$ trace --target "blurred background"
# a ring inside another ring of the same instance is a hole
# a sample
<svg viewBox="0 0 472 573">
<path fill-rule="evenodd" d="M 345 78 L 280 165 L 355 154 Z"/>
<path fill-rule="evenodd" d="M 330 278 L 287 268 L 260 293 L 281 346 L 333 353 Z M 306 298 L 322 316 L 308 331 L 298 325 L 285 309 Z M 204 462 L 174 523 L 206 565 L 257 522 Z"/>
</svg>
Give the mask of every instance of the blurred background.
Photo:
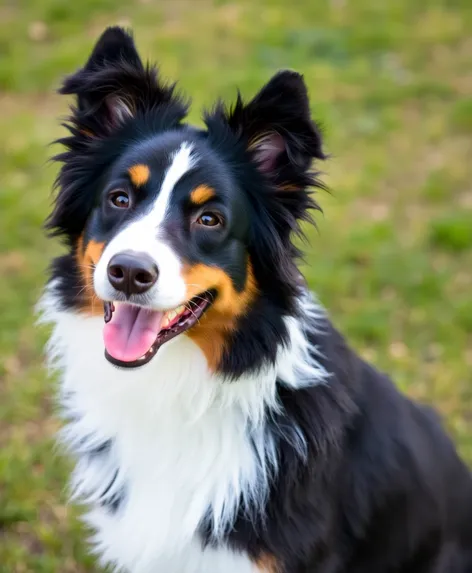
<svg viewBox="0 0 472 573">
<path fill-rule="evenodd" d="M 33 308 L 43 284 L 47 265 L 61 245 L 45 239 L 41 226 L 50 206 L 50 191 L 57 167 L 46 162 L 54 150 L 47 145 L 64 132 L 58 121 L 70 102 L 54 94 L 62 76 L 75 70 L 88 56 L 94 42 L 105 26 L 117 23 L 133 27 L 142 56 L 158 60 L 164 75 L 176 79 L 194 99 L 191 120 L 199 122 L 203 105 L 210 105 L 219 95 L 232 102 L 238 86 L 248 98 L 279 68 L 292 67 L 303 73 L 310 90 L 313 115 L 324 124 L 326 147 L 333 157 L 322 167 L 331 192 L 318 196 L 325 214 L 318 217 L 318 231 L 311 231 L 305 270 L 311 286 L 354 346 L 367 359 L 393 375 L 399 387 L 413 397 L 437 405 L 467 461 L 472 462 L 472 18 L 469 0 L 258 0 L 0 0 L 0 312 L 0 573 L 94 571 L 93 560 L 84 553 L 84 534 L 73 510 L 64 503 L 68 463 L 55 453 L 53 437 L 58 425 L 54 415 L 54 381 L 47 380 L 41 364 L 46 333 L 33 328 Z"/>
</svg>

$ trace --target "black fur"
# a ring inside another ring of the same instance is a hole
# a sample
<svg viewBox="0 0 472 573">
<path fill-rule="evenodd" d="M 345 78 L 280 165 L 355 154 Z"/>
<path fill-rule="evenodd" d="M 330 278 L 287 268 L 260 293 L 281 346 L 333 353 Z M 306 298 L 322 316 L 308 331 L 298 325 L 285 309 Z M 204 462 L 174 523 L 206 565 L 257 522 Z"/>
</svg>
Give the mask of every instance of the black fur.
<svg viewBox="0 0 472 573">
<path fill-rule="evenodd" d="M 280 384 L 278 393 L 283 409 L 273 420 L 272 431 L 278 442 L 279 472 L 272 486 L 265 519 L 259 516 L 259 522 L 241 513 L 229 537 L 230 543 L 237 549 L 249 551 L 256 559 L 266 554 L 274 555 L 282 573 L 470 573 L 472 569 L 472 481 L 469 471 L 460 460 L 434 412 L 409 400 L 398 392 L 390 380 L 357 357 L 330 324 L 326 323 L 326 332 L 312 339 L 324 356 L 322 363 L 332 375 L 327 385 L 293 391 Z M 301 452 L 295 440 L 302 433 L 308 451 Z"/>
<path fill-rule="evenodd" d="M 305 288 L 296 266 L 299 253 L 292 241 L 302 222 L 310 219 L 309 210 L 318 208 L 308 188 L 322 186 L 310 169 L 311 161 L 325 159 L 319 128 L 311 121 L 307 93 L 302 77 L 294 72 L 279 72 L 248 105 L 239 98 L 231 111 L 221 104 L 205 115 L 206 130 L 198 130 L 183 123 L 188 108 L 172 87 L 160 84 L 155 69 L 143 67 L 130 36 L 116 27 L 104 33 L 85 67 L 66 80 L 61 92 L 75 95 L 77 102 L 67 127 L 71 133 L 60 141 L 67 149 L 55 158 L 63 164 L 57 183 L 59 191 L 48 225 L 50 231 L 65 238 L 71 251 L 53 263 L 52 276 L 61 278 L 60 293 L 64 307 L 81 307 L 83 290 L 76 262 L 77 238 L 84 232 L 105 241 L 123 221 L 106 219 L 100 207 L 103 190 L 118 180 L 129 158 L 144 155 L 155 168 L 153 178 L 176 144 L 185 140 L 195 142 L 212 185 L 224 195 L 235 222 L 229 238 L 220 236 L 220 248 L 210 241 L 193 243 L 178 224 L 167 232 L 174 248 L 190 260 L 208 260 L 226 271 L 239 291 L 246 279 L 245 254 L 251 259 L 258 289 L 257 298 L 229 338 L 219 369 L 230 380 L 275 360 L 277 347 L 289 339 L 283 316 L 295 316 L 303 322 L 297 302 Z M 472 573 L 472 479 L 466 466 L 461 462 L 434 413 L 408 400 L 397 391 L 390 380 L 357 357 L 326 318 L 309 340 L 318 350 L 317 358 L 330 375 L 327 383 L 293 391 L 280 379 L 277 388 L 281 411 L 270 414 L 268 430 L 278 449 L 278 472 L 272 483 L 264 515 L 241 512 L 225 541 L 232 547 L 248 553 L 254 560 L 273 557 L 281 573 Z M 208 523 L 200 529 L 203 543 L 214 543 Z M 138 201 L 146 202 L 158 186 L 154 179 Z M 194 187 L 204 175 L 197 170 L 188 180 L 188 188 Z M 176 209 L 184 209 L 185 188 L 176 198 Z M 269 150 L 259 145 L 261 138 L 271 138 Z M 119 500 L 108 500 L 112 512 L 118 510 Z"/>
</svg>

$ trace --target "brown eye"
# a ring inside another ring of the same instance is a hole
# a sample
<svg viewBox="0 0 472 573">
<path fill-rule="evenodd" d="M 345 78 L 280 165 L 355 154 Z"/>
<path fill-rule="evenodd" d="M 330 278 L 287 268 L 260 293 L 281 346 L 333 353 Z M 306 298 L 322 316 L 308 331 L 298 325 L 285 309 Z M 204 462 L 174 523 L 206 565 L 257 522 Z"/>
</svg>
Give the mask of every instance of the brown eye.
<svg viewBox="0 0 472 573">
<path fill-rule="evenodd" d="M 222 220 L 220 216 L 212 212 L 203 212 L 199 217 L 196 222 L 201 225 L 208 227 L 214 227 L 218 226 L 222 224 Z"/>
<path fill-rule="evenodd" d="M 110 203 L 116 208 L 125 209 L 129 208 L 130 204 L 130 199 L 129 195 L 125 192 L 121 190 L 118 190 L 110 193 L 109 198 Z"/>
</svg>

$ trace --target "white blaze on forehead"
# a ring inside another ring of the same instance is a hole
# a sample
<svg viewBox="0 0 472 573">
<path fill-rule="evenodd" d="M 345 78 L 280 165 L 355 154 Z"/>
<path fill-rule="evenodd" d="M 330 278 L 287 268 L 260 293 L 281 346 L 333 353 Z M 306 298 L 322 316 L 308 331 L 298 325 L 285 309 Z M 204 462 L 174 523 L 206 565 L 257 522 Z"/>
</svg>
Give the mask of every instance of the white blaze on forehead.
<svg viewBox="0 0 472 573">
<path fill-rule="evenodd" d="M 115 254 L 127 250 L 146 253 L 153 258 L 159 270 L 159 277 L 157 283 L 146 293 L 147 303 L 156 308 L 173 308 L 185 302 L 186 287 L 181 274 L 181 263 L 179 258 L 172 248 L 159 234 L 159 228 L 164 220 L 168 211 L 173 190 L 182 177 L 192 169 L 197 161 L 191 144 L 185 142 L 172 154 L 170 164 L 165 174 L 161 188 L 156 200 L 148 211 L 133 221 L 116 235 L 107 246 L 96 268 L 94 275 L 94 285 L 98 296 L 105 300 L 113 300 L 115 292 L 109 282 L 107 275 L 107 267 L 110 260 Z"/>
<path fill-rule="evenodd" d="M 167 212 L 172 192 L 175 186 L 178 182 L 186 173 L 192 169 L 196 162 L 196 158 L 192 156 L 193 146 L 185 141 L 181 146 L 172 156 L 172 161 L 165 175 L 160 192 L 149 216 L 157 227 L 164 219 Z"/>
</svg>

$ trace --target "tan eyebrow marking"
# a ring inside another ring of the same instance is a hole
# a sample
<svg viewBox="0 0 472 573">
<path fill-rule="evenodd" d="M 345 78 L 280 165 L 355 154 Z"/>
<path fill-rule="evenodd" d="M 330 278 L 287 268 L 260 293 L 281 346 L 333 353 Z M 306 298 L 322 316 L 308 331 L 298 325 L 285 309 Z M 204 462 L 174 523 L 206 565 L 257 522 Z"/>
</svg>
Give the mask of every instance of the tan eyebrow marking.
<svg viewBox="0 0 472 573">
<path fill-rule="evenodd" d="M 190 198 L 192 202 L 199 205 L 204 203 L 209 200 L 215 196 L 215 192 L 212 188 L 205 185 L 200 185 L 194 189 L 191 193 Z"/>
<path fill-rule="evenodd" d="M 150 170 L 148 166 L 144 164 L 136 164 L 128 169 L 128 173 L 131 179 L 131 181 L 135 187 L 139 187 L 147 183 L 150 177 Z"/>
</svg>

